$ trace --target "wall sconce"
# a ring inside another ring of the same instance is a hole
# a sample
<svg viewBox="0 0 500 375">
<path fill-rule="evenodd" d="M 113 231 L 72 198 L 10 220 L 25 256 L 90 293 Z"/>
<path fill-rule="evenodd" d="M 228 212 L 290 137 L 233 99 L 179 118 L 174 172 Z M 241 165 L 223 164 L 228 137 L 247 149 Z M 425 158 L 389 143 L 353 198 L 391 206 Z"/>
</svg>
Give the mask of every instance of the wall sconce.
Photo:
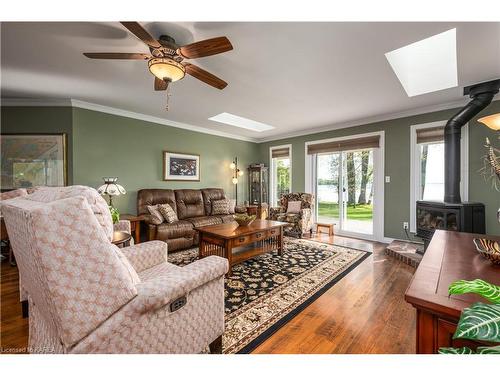
<svg viewBox="0 0 500 375">
<path fill-rule="evenodd" d="M 482 123 L 491 129 L 496 131 L 500 130 L 500 113 L 499 113 L 491 115 L 487 116 L 486 116 L 479 119 L 477 121 Z"/>
<path fill-rule="evenodd" d="M 235 196 L 236 202 L 237 204 L 238 198 L 238 176 L 243 176 L 243 171 L 238 168 L 238 164 L 237 157 L 235 157 L 233 162 L 229 165 L 229 168 L 234 171 L 233 177 L 232 178 L 232 182 L 235 187 Z"/>
</svg>

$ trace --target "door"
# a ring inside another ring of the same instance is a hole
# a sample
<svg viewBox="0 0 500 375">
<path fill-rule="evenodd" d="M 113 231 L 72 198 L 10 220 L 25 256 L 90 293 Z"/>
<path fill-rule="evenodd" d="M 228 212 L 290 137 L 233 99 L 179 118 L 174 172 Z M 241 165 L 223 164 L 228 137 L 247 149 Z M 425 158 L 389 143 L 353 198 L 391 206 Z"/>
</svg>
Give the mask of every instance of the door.
<svg viewBox="0 0 500 375">
<path fill-rule="evenodd" d="M 342 173 L 344 185 L 342 221 L 340 224 L 340 229 L 346 232 L 369 235 L 373 235 L 373 150 L 361 150 L 357 151 L 352 151 L 342 152 L 342 156 L 344 161 Z"/>
<path fill-rule="evenodd" d="M 335 223 L 337 233 L 359 237 L 374 238 L 374 203 L 375 199 L 374 160 L 374 149 L 365 149 L 322 154 L 317 154 L 316 167 L 316 221 L 322 223 Z"/>
</svg>

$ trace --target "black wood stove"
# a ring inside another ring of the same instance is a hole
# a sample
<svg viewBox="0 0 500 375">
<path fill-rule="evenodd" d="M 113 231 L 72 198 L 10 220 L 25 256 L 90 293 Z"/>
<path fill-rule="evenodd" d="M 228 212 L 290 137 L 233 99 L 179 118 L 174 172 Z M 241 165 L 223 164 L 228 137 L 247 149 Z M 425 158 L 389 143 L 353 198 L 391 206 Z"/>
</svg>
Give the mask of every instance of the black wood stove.
<svg viewBox="0 0 500 375">
<path fill-rule="evenodd" d="M 424 252 L 427 247 L 436 229 L 475 233 L 485 233 L 485 206 L 481 203 L 474 203 L 468 202 L 456 203 L 452 203 L 429 201 L 417 201 L 417 217 L 416 221 L 417 227 L 417 236 L 423 239 L 424 243 Z"/>
<path fill-rule="evenodd" d="M 464 95 L 469 95 L 472 100 L 449 120 L 445 127 L 444 141 L 445 147 L 445 191 L 444 202 L 428 201 L 417 201 L 416 214 L 417 236 L 424 240 L 424 252 L 427 247 L 435 230 L 440 229 L 485 234 L 485 206 L 481 203 L 461 202 L 460 193 L 461 165 L 460 146 L 461 128 L 476 115 L 490 104 L 494 96 L 500 91 L 500 79 L 492 81 L 485 82 L 470 86 L 464 88 Z"/>
</svg>

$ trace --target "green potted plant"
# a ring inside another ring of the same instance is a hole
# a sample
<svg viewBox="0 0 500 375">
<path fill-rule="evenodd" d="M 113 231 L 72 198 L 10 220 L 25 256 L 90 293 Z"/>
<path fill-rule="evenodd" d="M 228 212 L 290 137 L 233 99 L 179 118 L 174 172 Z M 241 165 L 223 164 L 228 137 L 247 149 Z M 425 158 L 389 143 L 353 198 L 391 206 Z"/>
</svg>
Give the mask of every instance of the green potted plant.
<svg viewBox="0 0 500 375">
<path fill-rule="evenodd" d="M 476 340 L 495 343 L 500 343 L 500 287 L 478 279 L 470 281 L 462 280 L 453 282 L 449 287 L 449 295 L 458 294 L 473 293 L 481 296 L 492 303 L 490 304 L 479 302 L 473 304 L 469 307 L 464 309 L 459 320 L 453 339 L 465 339 Z M 445 354 L 500 354 L 500 344 L 492 346 L 480 346 L 475 351 L 469 347 L 455 348 L 440 348 L 438 353 Z"/>
</svg>

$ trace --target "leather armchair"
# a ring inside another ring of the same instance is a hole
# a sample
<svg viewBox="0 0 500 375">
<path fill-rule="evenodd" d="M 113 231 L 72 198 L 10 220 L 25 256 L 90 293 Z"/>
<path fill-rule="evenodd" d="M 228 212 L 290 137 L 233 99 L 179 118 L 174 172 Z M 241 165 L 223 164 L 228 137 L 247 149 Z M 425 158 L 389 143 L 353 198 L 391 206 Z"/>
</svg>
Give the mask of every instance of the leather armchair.
<svg viewBox="0 0 500 375">
<path fill-rule="evenodd" d="M 151 241 L 121 249 L 109 242 L 108 227 L 103 225 L 94 208 L 106 201 L 83 188 L 87 195 L 53 200 L 39 196 L 34 200 L 29 196 L 3 201 L 2 209 L 23 284 L 28 296 L 30 309 L 29 328 L 29 347 L 31 352 L 42 353 L 199 353 L 209 346 L 214 351 L 221 351 L 221 336 L 224 330 L 224 275 L 228 269 L 227 260 L 219 257 L 208 257 L 182 268 L 167 262 L 167 244 L 160 241 Z"/>
<path fill-rule="evenodd" d="M 312 194 L 304 193 L 290 193 L 288 194 L 283 194 L 280 199 L 279 203 L 279 207 L 270 207 L 269 220 L 273 220 L 277 221 L 286 222 L 290 224 L 284 228 L 285 235 L 301 238 L 304 233 L 312 233 L 313 220 L 312 215 L 312 207 L 314 203 L 314 197 Z M 300 213 L 287 213 L 288 203 L 290 201 L 301 201 L 301 208 Z"/>
</svg>

